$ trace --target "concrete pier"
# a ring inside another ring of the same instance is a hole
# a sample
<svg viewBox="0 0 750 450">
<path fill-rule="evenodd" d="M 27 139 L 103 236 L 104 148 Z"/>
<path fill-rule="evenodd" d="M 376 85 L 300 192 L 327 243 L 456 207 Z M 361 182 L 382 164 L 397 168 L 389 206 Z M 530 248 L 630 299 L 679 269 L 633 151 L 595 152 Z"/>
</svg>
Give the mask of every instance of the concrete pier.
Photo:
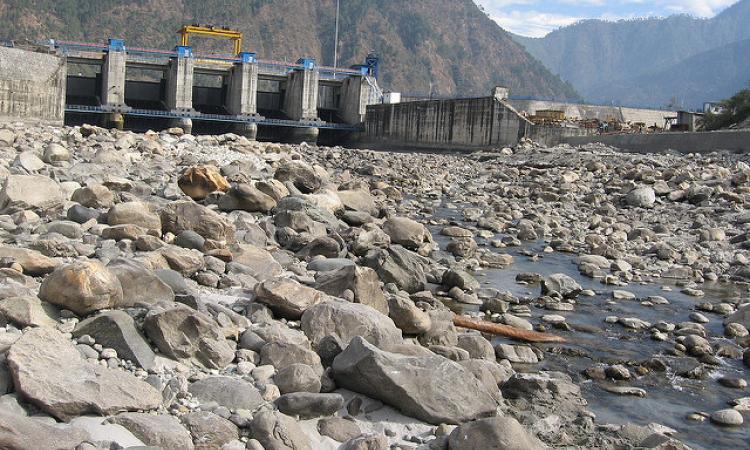
<svg viewBox="0 0 750 450">
<path fill-rule="evenodd" d="M 286 94 L 284 100 L 284 112 L 291 120 L 318 120 L 318 87 L 320 75 L 314 59 L 301 59 L 297 62 L 304 67 L 293 71 L 288 74 Z"/>
<path fill-rule="evenodd" d="M 124 42 L 118 39 L 110 39 L 108 50 L 104 58 L 104 62 L 102 66 L 101 104 L 114 110 L 120 110 L 126 107 L 125 97 L 126 69 L 127 55 L 125 51 Z"/>
<path fill-rule="evenodd" d="M 257 101 L 259 68 L 254 53 L 241 53 L 240 55 L 242 62 L 234 65 L 228 78 L 228 91 L 226 108 L 229 113 L 233 115 L 244 116 L 253 116 L 257 114 Z"/>
<path fill-rule="evenodd" d="M 193 111 L 193 79 L 195 62 L 190 47 L 177 47 L 177 57 L 170 60 L 167 74 L 166 87 L 167 85 L 166 100 L 166 105 L 169 111 Z"/>
<path fill-rule="evenodd" d="M 367 105 L 374 102 L 371 98 L 373 93 L 372 88 L 373 81 L 365 75 L 357 77 L 351 77 L 344 80 L 341 86 L 339 110 L 339 114 L 346 123 L 353 124 L 364 123 L 367 110 Z"/>
</svg>

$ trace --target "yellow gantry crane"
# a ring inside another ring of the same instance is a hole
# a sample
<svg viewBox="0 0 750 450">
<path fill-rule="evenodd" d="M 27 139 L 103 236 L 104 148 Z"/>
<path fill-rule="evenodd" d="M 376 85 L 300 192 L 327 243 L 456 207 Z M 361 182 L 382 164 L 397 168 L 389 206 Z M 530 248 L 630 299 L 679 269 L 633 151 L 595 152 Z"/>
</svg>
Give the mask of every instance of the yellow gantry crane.
<svg viewBox="0 0 750 450">
<path fill-rule="evenodd" d="M 243 34 L 239 31 L 226 28 L 209 25 L 185 25 L 177 32 L 181 37 L 181 46 L 189 46 L 190 35 L 197 35 L 206 37 L 232 40 L 234 44 L 234 54 L 238 55 L 242 50 Z"/>
</svg>

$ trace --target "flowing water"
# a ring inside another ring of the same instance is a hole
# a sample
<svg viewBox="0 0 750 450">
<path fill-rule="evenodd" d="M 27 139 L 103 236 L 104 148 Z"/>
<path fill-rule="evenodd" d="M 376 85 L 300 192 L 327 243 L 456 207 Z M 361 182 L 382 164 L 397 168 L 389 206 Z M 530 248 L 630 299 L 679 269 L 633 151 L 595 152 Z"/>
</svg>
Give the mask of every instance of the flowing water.
<svg viewBox="0 0 750 450">
<path fill-rule="evenodd" d="M 599 382 L 586 379 L 581 373 L 584 369 L 598 363 L 616 364 L 630 361 L 643 362 L 653 357 L 672 358 L 667 352 L 675 344 L 652 340 L 648 331 L 632 331 L 618 324 L 605 323 L 606 316 L 635 317 L 653 324 L 662 321 L 673 323 L 686 322 L 698 303 L 706 302 L 717 303 L 742 296 L 743 291 L 733 285 L 724 283 L 706 283 L 699 288 L 707 294 L 699 299 L 682 294 L 679 287 L 667 280 L 649 284 L 631 283 L 625 287 L 608 286 L 580 274 L 575 263 L 575 255 L 560 253 L 543 253 L 544 243 L 540 242 L 502 250 L 514 256 L 514 264 L 506 269 L 486 269 L 475 274 L 483 286 L 510 292 L 519 297 L 535 298 L 540 294 L 540 286 L 516 284 L 515 277 L 520 272 L 535 272 L 544 275 L 563 273 L 572 277 L 585 289 L 595 290 L 595 297 L 578 297 L 574 312 L 549 311 L 532 307 L 532 321 L 545 314 L 561 314 L 573 328 L 587 331 L 551 331 L 565 337 L 568 341 L 564 346 L 569 352 L 545 352 L 545 359 L 535 367 L 544 370 L 558 370 L 569 374 L 581 387 L 590 409 L 596 414 L 598 423 L 624 424 L 628 422 L 643 425 L 655 422 L 678 430 L 676 437 L 695 449 L 750 448 L 750 428 L 747 424 L 735 428 L 719 427 L 710 423 L 687 420 L 686 415 L 696 412 L 710 412 L 731 407 L 726 402 L 736 398 L 750 396 L 748 389 L 733 389 L 724 387 L 715 380 L 722 376 L 746 378 L 749 373 L 740 360 L 721 358 L 721 365 L 711 368 L 709 378 L 701 380 L 678 377 L 669 369 L 665 372 L 652 372 L 618 385 L 643 388 L 647 393 L 646 397 L 622 396 L 605 391 Z M 716 314 L 704 313 L 711 321 L 705 325 L 713 345 L 723 340 L 722 317 Z M 653 295 L 663 296 L 669 300 L 667 305 L 644 306 L 638 299 Z M 634 300 L 612 300 L 611 291 L 622 288 L 636 295 Z M 449 239 L 439 235 L 440 226 L 430 229 L 443 250 Z M 456 210 L 440 210 L 439 217 L 456 220 Z M 698 361 L 691 357 L 681 357 L 679 362 L 689 366 Z M 465 305 L 451 305 L 465 311 L 478 308 Z M 527 251 L 535 252 L 539 258 L 526 257 Z M 495 342 L 503 342 L 505 338 L 496 338 Z M 481 246 L 483 238 L 475 238 Z M 663 285 L 669 287 L 670 291 L 662 290 Z"/>
</svg>

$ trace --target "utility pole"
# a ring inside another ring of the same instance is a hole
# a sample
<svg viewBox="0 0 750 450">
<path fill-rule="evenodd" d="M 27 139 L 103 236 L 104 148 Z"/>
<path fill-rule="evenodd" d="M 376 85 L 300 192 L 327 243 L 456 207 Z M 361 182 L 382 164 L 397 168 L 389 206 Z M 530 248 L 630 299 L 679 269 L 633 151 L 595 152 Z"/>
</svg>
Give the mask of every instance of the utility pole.
<svg viewBox="0 0 750 450">
<path fill-rule="evenodd" d="M 336 0 L 336 10 L 335 27 L 334 50 L 334 79 L 336 76 L 336 72 L 338 60 L 338 47 L 339 25 L 340 4 L 340 0 Z"/>
</svg>

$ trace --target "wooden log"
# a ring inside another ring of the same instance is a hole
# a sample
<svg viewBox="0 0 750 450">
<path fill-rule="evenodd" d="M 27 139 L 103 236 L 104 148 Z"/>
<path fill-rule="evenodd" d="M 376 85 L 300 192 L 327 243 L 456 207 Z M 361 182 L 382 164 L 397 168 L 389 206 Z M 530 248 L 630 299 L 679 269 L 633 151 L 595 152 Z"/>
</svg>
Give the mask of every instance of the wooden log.
<svg viewBox="0 0 750 450">
<path fill-rule="evenodd" d="M 480 331 L 480 332 L 503 336 L 513 339 L 527 342 L 544 343 L 559 343 L 566 342 L 564 338 L 555 335 L 533 331 L 523 330 L 515 327 L 469 318 L 465 316 L 454 315 L 453 322 L 456 326 Z"/>
</svg>

